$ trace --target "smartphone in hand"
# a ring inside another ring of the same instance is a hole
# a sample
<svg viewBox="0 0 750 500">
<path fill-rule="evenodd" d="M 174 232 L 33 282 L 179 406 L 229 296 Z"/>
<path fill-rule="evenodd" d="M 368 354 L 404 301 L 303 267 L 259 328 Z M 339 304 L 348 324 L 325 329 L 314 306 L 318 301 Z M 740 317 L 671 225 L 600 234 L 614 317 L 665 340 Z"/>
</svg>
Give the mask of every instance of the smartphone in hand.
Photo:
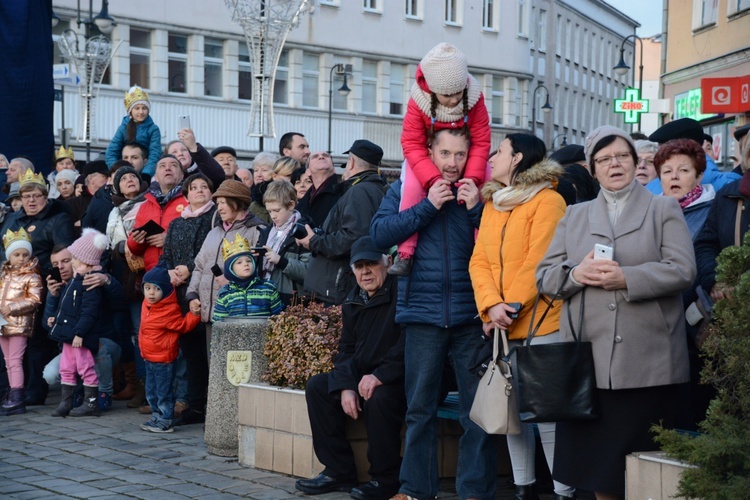
<svg viewBox="0 0 750 500">
<path fill-rule="evenodd" d="M 613 248 L 610 246 L 599 244 L 595 244 L 594 253 L 594 260 L 613 260 Z"/>
<path fill-rule="evenodd" d="M 508 312 L 507 314 L 510 319 L 517 319 L 519 315 L 519 314 L 523 307 L 523 303 L 506 303 L 506 306 L 507 305 L 515 310 L 514 312 Z"/>
<path fill-rule="evenodd" d="M 187 129 L 191 129 L 190 116 L 188 115 L 182 115 L 178 117 L 178 130 Z"/>
</svg>

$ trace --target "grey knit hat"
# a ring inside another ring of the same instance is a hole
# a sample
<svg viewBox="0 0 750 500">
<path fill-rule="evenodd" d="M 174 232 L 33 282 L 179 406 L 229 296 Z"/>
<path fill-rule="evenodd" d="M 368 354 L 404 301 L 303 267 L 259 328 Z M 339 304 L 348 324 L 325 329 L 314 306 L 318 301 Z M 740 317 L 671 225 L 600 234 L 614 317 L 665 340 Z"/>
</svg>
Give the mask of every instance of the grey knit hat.
<svg viewBox="0 0 750 500">
<path fill-rule="evenodd" d="M 587 166 L 588 165 L 592 168 L 592 156 L 594 149 L 599 142 L 603 139 L 610 136 L 615 136 L 623 138 L 627 142 L 635 149 L 635 144 L 634 142 L 628 133 L 621 129 L 610 125 L 605 125 L 599 127 L 594 130 L 585 138 L 584 145 Z"/>
<path fill-rule="evenodd" d="M 464 90 L 467 86 L 468 78 L 467 57 L 453 45 L 446 43 L 440 43 L 428 52 L 420 63 L 420 67 L 431 92 L 444 95 L 452 95 Z"/>
</svg>

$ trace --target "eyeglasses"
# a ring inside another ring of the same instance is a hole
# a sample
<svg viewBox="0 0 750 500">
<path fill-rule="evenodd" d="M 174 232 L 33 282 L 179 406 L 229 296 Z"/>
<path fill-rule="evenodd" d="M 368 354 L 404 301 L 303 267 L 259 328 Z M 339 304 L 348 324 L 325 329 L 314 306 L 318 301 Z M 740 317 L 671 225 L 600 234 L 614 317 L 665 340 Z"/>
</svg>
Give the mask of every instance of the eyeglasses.
<svg viewBox="0 0 750 500">
<path fill-rule="evenodd" d="M 35 200 L 39 200 L 46 197 L 46 195 L 42 194 L 25 194 L 21 196 L 21 200 L 26 201 Z"/>
<path fill-rule="evenodd" d="M 651 167 L 654 166 L 654 162 L 653 159 L 639 159 L 637 163 L 638 166 L 643 165 L 647 165 Z"/>
<path fill-rule="evenodd" d="M 631 153 L 620 153 L 610 156 L 604 156 L 593 160 L 597 166 L 604 167 L 609 167 L 615 158 L 619 164 L 623 164 L 628 160 L 632 159 Z"/>
</svg>

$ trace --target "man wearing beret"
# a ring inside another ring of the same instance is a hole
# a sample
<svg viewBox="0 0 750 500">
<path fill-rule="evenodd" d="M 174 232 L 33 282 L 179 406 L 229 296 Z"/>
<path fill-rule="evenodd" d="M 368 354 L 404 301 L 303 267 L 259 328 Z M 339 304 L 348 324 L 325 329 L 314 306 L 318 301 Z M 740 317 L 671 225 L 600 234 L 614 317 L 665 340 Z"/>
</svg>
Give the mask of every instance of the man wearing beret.
<svg viewBox="0 0 750 500">
<path fill-rule="evenodd" d="M 698 145 L 702 147 L 704 140 L 704 133 L 701 124 L 696 120 L 689 118 L 682 118 L 668 123 L 662 126 L 649 136 L 650 141 L 659 143 L 661 145 L 669 141 L 676 139 L 689 139 L 695 141 Z M 740 178 L 740 176 L 731 172 L 721 172 L 712 158 L 706 155 L 706 167 L 700 184 L 711 184 L 717 192 L 726 185 Z M 658 177 L 647 184 L 646 188 L 654 194 L 658 195 L 662 195 L 662 188 L 660 179 Z"/>
<path fill-rule="evenodd" d="M 347 264 L 352 244 L 360 237 L 368 234 L 370 222 L 387 190 L 387 183 L 382 179 L 377 170 L 383 155 L 383 150 L 377 145 L 367 140 L 361 139 L 355 141 L 348 151 L 343 153 L 348 155 L 342 182 L 336 187 L 342 192 L 341 196 L 331 210 L 320 228 L 315 231 L 307 224 L 308 235 L 297 242 L 312 252 L 313 258 L 309 266 L 305 281 L 305 292 L 316 300 L 329 304 L 341 304 L 355 283 L 354 275 Z"/>
<path fill-rule="evenodd" d="M 741 176 L 743 174 L 742 157 L 742 153 L 748 141 L 748 133 L 750 130 L 750 123 L 748 123 L 735 129 L 733 133 L 734 137 L 738 144 L 735 155 L 739 160 L 735 162 L 737 166 L 731 171 Z"/>
<path fill-rule="evenodd" d="M 358 283 L 348 294 L 342 309 L 342 333 L 333 371 L 312 377 L 308 382 L 305 391 L 315 453 L 325 468 L 319 476 L 309 479 L 301 479 L 296 482 L 297 489 L 311 495 L 337 491 L 351 491 L 351 496 L 358 500 L 374 500 L 387 499 L 398 493 L 401 458 L 401 430 L 406 409 L 404 386 L 404 340 L 400 327 L 395 321 L 397 294 L 396 277 L 386 274 L 392 262 L 387 250 L 375 246 L 368 235 L 354 242 L 349 263 Z M 356 420 L 364 420 L 368 438 L 367 456 L 371 481 L 352 490 L 357 481 L 357 472 L 351 447 L 346 438 L 346 417 Z"/>
</svg>

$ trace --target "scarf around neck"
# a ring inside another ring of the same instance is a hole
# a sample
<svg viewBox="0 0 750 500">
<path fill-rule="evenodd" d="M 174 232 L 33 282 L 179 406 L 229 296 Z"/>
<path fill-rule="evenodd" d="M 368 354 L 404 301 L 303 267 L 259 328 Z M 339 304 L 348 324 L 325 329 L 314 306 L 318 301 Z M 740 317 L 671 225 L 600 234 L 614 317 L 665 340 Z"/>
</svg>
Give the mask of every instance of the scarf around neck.
<svg viewBox="0 0 750 500">
<path fill-rule="evenodd" d="M 190 205 L 188 204 L 181 214 L 181 218 L 195 218 L 200 216 L 206 213 L 212 209 L 215 205 L 214 201 L 210 199 L 207 203 L 197 209 L 198 210 L 193 211 Z"/>
<path fill-rule="evenodd" d="M 283 224 L 280 227 L 272 226 L 266 243 L 275 253 L 279 254 L 282 246 L 291 232 L 295 225 L 301 217 L 300 213 L 295 209 L 289 219 Z M 270 279 L 271 275 L 275 268 L 275 264 L 271 263 L 265 256 L 263 259 L 263 277 L 266 279 Z"/>
<path fill-rule="evenodd" d="M 698 184 L 690 191 L 678 201 L 680 206 L 683 210 L 689 206 L 701 196 L 703 192 L 703 188 L 701 184 Z"/>
<path fill-rule="evenodd" d="M 522 187 L 512 186 L 507 186 L 499 190 L 492 194 L 493 207 L 500 212 L 510 211 L 518 206 L 528 202 L 542 190 L 548 188 L 553 188 L 552 182 L 544 181 L 540 183 Z"/>
</svg>

